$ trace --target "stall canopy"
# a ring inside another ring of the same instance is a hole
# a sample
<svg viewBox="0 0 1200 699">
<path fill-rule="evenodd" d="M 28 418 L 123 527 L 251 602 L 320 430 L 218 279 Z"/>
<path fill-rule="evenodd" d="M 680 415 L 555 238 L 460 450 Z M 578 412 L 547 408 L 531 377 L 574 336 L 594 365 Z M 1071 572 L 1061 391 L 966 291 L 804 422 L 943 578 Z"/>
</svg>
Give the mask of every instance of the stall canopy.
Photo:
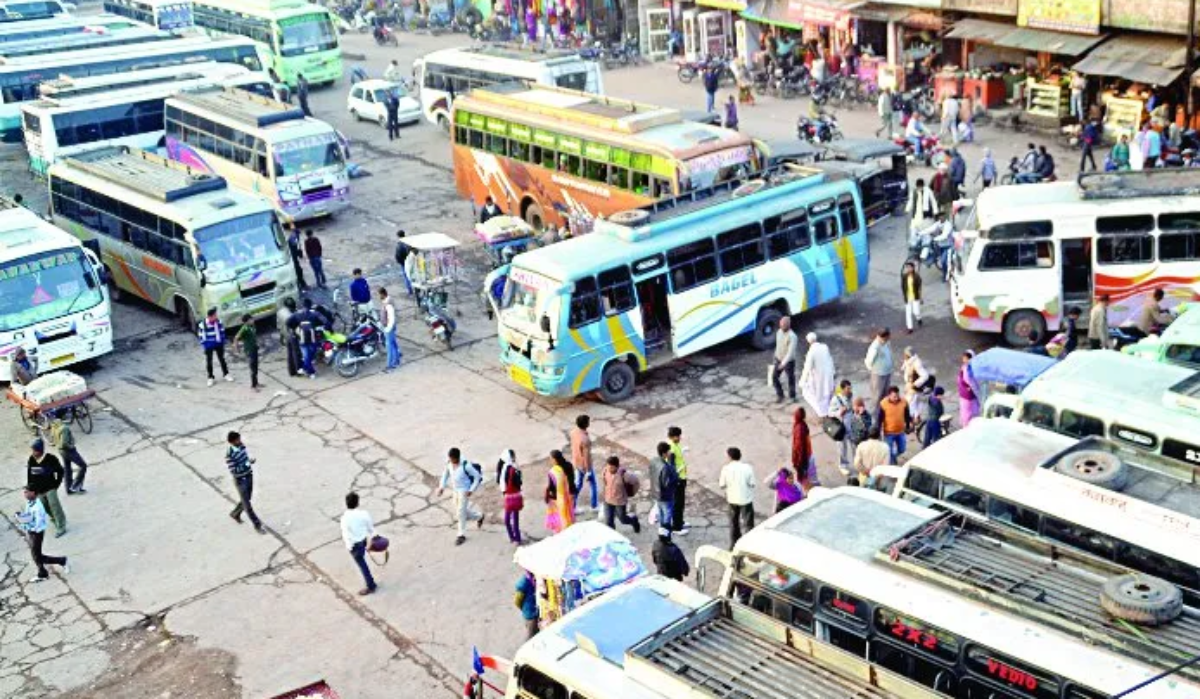
<svg viewBox="0 0 1200 699">
<path fill-rule="evenodd" d="M 1175 81 L 1182 73 L 1186 57 L 1186 47 L 1182 40 L 1161 37 L 1135 36 L 1117 36 L 1094 49 L 1082 60 L 1074 65 L 1073 69 L 1085 74 L 1118 77 L 1133 81 L 1152 85 L 1165 86 Z"/>
<path fill-rule="evenodd" d="M 1079 56 L 1105 39 L 1105 35 L 1090 36 L 1035 29 L 1020 28 L 1010 24 L 974 19 L 966 19 L 957 21 L 946 37 L 973 41 L 1008 48 L 1070 56 Z"/>
<path fill-rule="evenodd" d="M 742 0 L 697 0 L 696 4 L 715 9 L 728 10 L 736 12 L 741 12 L 747 9 L 747 4 Z"/>
<path fill-rule="evenodd" d="M 754 21 L 798 30 L 802 29 L 805 23 L 833 25 L 848 24 L 850 17 L 850 12 L 866 4 L 864 0 L 753 0 L 741 14 L 744 18 Z M 714 0 L 720 2 L 726 0 Z"/>
</svg>

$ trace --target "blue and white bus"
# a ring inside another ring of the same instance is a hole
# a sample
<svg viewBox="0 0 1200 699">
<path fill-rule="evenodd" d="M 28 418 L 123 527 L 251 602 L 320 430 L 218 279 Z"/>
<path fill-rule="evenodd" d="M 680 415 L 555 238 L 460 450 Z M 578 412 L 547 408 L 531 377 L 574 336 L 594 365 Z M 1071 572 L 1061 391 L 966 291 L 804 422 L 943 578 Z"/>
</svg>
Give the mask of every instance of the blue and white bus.
<svg viewBox="0 0 1200 699">
<path fill-rule="evenodd" d="M 0 22 L 12 22 L 31 21 L 70 16 L 70 11 L 75 6 L 55 0 L 0 0 Z"/>
<path fill-rule="evenodd" d="M 594 391 L 606 402 L 622 400 L 632 394 L 637 373 L 675 358 L 686 356 L 742 335 L 749 335 L 755 349 L 771 349 L 780 319 L 854 293 L 868 283 L 869 250 L 860 192 L 855 182 L 800 168 L 769 172 L 769 178 L 735 182 L 595 221 L 595 232 L 519 255 L 489 278 L 487 289 L 500 273 L 509 275 L 497 310 L 501 360 L 513 382 L 540 395 L 567 397 Z"/>
<path fill-rule="evenodd" d="M 0 64 L 7 63 L 14 59 L 41 56 L 51 60 L 57 54 L 90 49 L 109 48 L 175 39 L 178 35 L 148 27 L 135 28 L 113 33 L 80 33 L 62 36 L 42 37 L 23 41 L 9 42 L 0 45 Z"/>
<path fill-rule="evenodd" d="M 127 18 L 106 14 L 101 14 L 80 18 L 53 18 L 18 22 L 0 23 L 0 44 L 41 38 L 91 33 L 115 33 L 129 29 L 144 29 L 144 26 Z"/>
</svg>

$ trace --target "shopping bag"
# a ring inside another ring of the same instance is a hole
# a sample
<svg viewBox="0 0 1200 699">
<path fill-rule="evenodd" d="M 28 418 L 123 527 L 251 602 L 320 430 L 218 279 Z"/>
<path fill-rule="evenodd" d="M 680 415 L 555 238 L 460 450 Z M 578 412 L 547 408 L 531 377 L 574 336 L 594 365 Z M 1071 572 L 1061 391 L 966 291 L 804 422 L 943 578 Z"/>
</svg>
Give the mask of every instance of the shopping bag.
<svg viewBox="0 0 1200 699">
<path fill-rule="evenodd" d="M 659 509 L 656 503 L 652 505 L 648 515 L 648 521 L 650 526 L 653 527 L 659 525 L 660 521 Z"/>
<path fill-rule="evenodd" d="M 382 560 L 372 555 L 371 558 L 376 565 L 383 566 L 388 562 L 390 556 L 388 549 L 390 543 L 388 539 L 380 535 L 374 535 L 368 540 L 367 549 L 368 554 L 383 553 Z"/>
</svg>

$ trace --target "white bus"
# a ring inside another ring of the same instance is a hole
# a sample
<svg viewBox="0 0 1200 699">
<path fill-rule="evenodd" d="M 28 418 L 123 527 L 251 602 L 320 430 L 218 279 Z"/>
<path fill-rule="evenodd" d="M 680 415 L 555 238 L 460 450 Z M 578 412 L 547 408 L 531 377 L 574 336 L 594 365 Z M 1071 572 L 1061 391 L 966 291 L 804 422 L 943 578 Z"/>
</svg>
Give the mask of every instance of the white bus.
<svg viewBox="0 0 1200 699">
<path fill-rule="evenodd" d="M 1162 633 L 1130 624 L 1133 634 L 1116 625 L 1119 637 L 1105 638 L 1094 627 L 1106 621 L 1092 616 L 1080 620 L 1087 629 L 1069 631 L 1058 606 L 1043 619 L 1036 614 L 1048 603 L 1057 603 L 1081 577 L 1099 589 L 1101 583 L 1084 571 L 1104 567 L 1078 555 L 1070 561 L 1082 567 L 1044 578 L 1027 610 L 1015 604 L 1000 585 L 1005 580 L 982 577 L 975 581 L 957 559 L 940 571 L 920 555 L 938 553 L 938 544 L 957 555 L 952 529 L 962 526 L 941 513 L 867 489 L 844 487 L 834 489 L 814 488 L 803 502 L 786 509 L 744 535 L 730 552 L 703 545 L 697 552 L 695 565 L 703 571 L 709 560 L 724 567 L 719 593 L 731 603 L 785 623 L 793 635 L 826 643 L 904 676 L 946 696 L 961 699 L 1099 699 L 1130 689 L 1168 667 L 1152 645 L 1140 645 L 1135 633 Z M 1196 696 L 1200 690 L 1194 682 L 1175 677 L 1151 683 L 1136 693 L 1139 698 Z M 976 568 L 986 575 L 1011 558 L 1010 550 L 998 544 L 992 556 L 986 544 L 980 549 Z M 1192 611 L 1186 619 L 1159 628 L 1194 640 Z M 1092 615 L 1100 608 L 1100 594 L 1092 600 L 1085 589 L 1078 602 Z M 1011 592 L 1034 592 L 1035 585 L 1026 583 Z M 1023 578 L 1027 571 L 1013 567 L 1013 575 Z M 1044 557 L 1027 554 L 1030 561 L 1044 561 Z M 947 580 L 961 570 L 963 579 Z"/>
<path fill-rule="evenodd" d="M 28 210 L 0 197 L 0 381 L 12 381 L 11 361 L 18 347 L 24 347 L 38 372 L 45 372 L 101 356 L 113 350 L 113 340 L 108 295 L 104 288 L 99 260 L 76 239 Z"/>
<path fill-rule="evenodd" d="M 465 95 L 474 88 L 511 81 L 522 81 L 571 89 L 600 95 L 604 94 L 600 68 L 598 62 L 582 60 L 577 53 L 561 51 L 539 51 L 495 45 L 436 50 L 415 61 L 413 71 L 424 115 L 428 121 L 439 125 L 448 131 L 451 123 L 451 90 L 455 96 Z"/>
<path fill-rule="evenodd" d="M 897 468 L 894 495 L 924 506 L 949 509 L 1025 531 L 1178 585 L 1191 605 L 1200 605 L 1200 488 L 1194 482 L 1175 479 L 1153 461 L 1114 443 L 1092 437 L 1082 441 L 1008 420 L 979 419 L 968 428 L 951 434 L 912 457 L 902 468 Z"/>
<path fill-rule="evenodd" d="M 956 323 L 966 330 L 1001 333 L 1011 346 L 1026 345 L 1031 331 L 1043 338 L 1059 326 L 1070 307 L 1080 307 L 1085 319 L 1093 299 L 1108 294 L 1112 300 L 1108 311 L 1109 325 L 1121 325 L 1137 317 L 1154 289 L 1163 288 L 1167 305 L 1200 297 L 1200 176 L 1200 170 L 1188 168 L 1081 174 L 1077 183 L 1063 182 L 986 189 L 977 199 L 975 230 L 966 234 L 961 268 L 952 275 L 950 293 Z"/>
<path fill-rule="evenodd" d="M 102 14 L 80 18 L 57 18 L 20 22 L 0 23 L 0 45 L 34 39 L 90 33 L 115 33 L 129 29 L 145 29 L 145 26 L 126 18 L 108 14 Z"/>
<path fill-rule="evenodd" d="M 267 197 L 287 221 L 304 220 L 332 214 L 347 207 L 350 201 L 349 177 L 341 141 L 336 131 L 325 122 L 306 117 L 299 108 L 239 90 L 213 89 L 178 95 L 167 100 L 165 113 L 166 145 L 169 155 L 195 169 L 215 173 L 229 180 L 231 185 Z"/>
<path fill-rule="evenodd" d="M 2 0 L 0 4 L 0 22 L 28 21 L 64 17 L 69 17 L 74 6 L 57 0 Z"/>
<path fill-rule="evenodd" d="M 108 274 L 115 299 L 126 293 L 176 314 L 186 329 L 193 330 L 209 308 L 216 308 L 223 323 L 230 326 L 240 325 L 243 313 L 258 319 L 272 316 L 284 299 L 297 297 L 297 281 L 288 255 L 284 233 L 268 201 L 229 188 L 223 179 L 200 173 L 150 153 L 120 148 L 99 148 L 62 160 L 49 168 L 52 220 L 97 250 Z"/>
<path fill-rule="evenodd" d="M 169 96 L 194 90 L 225 86 L 238 88 L 265 95 L 271 95 L 271 82 L 262 72 L 251 72 L 238 65 L 212 63 L 201 72 L 180 75 L 174 80 L 118 89 L 106 89 L 99 94 L 85 88 L 78 94 L 52 87 L 59 95 L 21 104 L 22 123 L 31 172 L 43 178 L 48 167 L 62 157 L 101 145 L 124 146 L 140 149 L 161 148 L 164 144 L 164 102 Z"/>
<path fill-rule="evenodd" d="M 39 87 L 39 96 L 44 99 L 71 99 L 89 95 L 101 96 L 111 91 L 154 87 L 178 81 L 192 81 L 210 77 L 216 79 L 235 79 L 241 76 L 251 77 L 256 80 L 267 79 L 264 73 L 250 70 L 240 65 L 212 62 L 199 62 L 114 74 L 85 77 L 65 77 L 41 83 Z M 255 82 L 249 85 L 238 85 L 244 89 L 268 96 L 274 93 L 271 84 Z"/>
<path fill-rule="evenodd" d="M 194 26 L 193 3 L 189 0 L 104 0 L 103 7 L 106 12 L 127 17 L 160 29 L 170 31 L 190 28 Z"/>
<path fill-rule="evenodd" d="M 216 40 L 201 37 L 180 39 L 150 44 L 85 50 L 54 55 L 51 61 L 45 57 L 19 58 L 0 66 L 0 142 L 15 143 L 22 139 L 19 103 L 37 99 L 39 83 L 65 76 L 78 77 L 114 74 L 191 63 L 212 62 L 233 63 L 254 71 L 262 70 L 264 65 L 258 44 L 248 39 L 238 37 Z"/>
<path fill-rule="evenodd" d="M 51 61 L 55 55 L 82 50 L 144 44 L 179 38 L 175 34 L 147 27 L 148 28 L 134 28 L 114 33 L 82 33 L 63 36 L 54 36 L 0 44 L 0 65 L 5 65 L 16 59 L 35 57 L 43 57 Z"/>
</svg>

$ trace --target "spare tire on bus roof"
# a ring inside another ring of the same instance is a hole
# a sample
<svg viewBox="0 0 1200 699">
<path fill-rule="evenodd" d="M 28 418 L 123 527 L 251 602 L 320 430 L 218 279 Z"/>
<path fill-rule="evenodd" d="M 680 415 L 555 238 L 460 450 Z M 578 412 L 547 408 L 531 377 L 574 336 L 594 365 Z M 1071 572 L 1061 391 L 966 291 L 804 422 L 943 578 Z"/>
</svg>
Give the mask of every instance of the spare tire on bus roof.
<svg viewBox="0 0 1200 699">
<path fill-rule="evenodd" d="M 1110 490 L 1120 491 L 1127 485 L 1129 477 L 1129 466 L 1117 455 L 1106 451 L 1094 449 L 1086 449 L 1065 455 L 1054 467 L 1057 472 L 1087 483 Z"/>
<path fill-rule="evenodd" d="M 618 212 L 611 215 L 607 220 L 618 225 L 631 226 L 643 223 L 649 218 L 648 212 L 638 209 L 632 209 Z"/>
<path fill-rule="evenodd" d="M 1101 589 L 1100 600 L 1102 608 L 1116 619 L 1148 626 L 1156 626 L 1168 623 L 1180 616 L 1183 610 L 1183 599 L 1181 590 L 1176 586 L 1162 579 L 1136 573 L 1130 573 L 1106 579 Z"/>
</svg>

